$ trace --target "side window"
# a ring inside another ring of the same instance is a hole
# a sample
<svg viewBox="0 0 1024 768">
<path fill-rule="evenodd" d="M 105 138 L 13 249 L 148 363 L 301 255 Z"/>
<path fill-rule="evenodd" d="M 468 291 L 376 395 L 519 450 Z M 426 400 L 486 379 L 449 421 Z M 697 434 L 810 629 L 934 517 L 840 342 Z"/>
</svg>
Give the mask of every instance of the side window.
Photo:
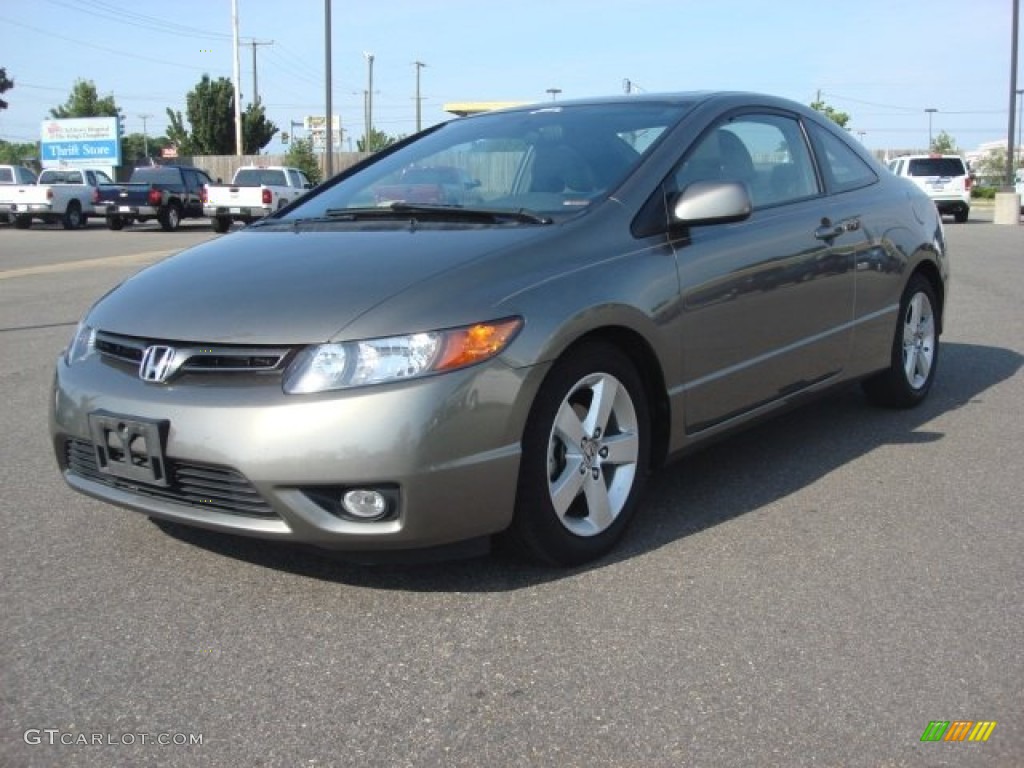
<svg viewBox="0 0 1024 768">
<path fill-rule="evenodd" d="M 96 178 L 92 171 L 86 171 L 86 183 L 90 186 L 96 186 Z"/>
<path fill-rule="evenodd" d="M 850 191 L 874 184 L 879 179 L 874 171 L 851 147 L 830 132 L 812 123 L 809 129 L 819 149 L 819 158 L 830 189 L 834 192 Z"/>
<path fill-rule="evenodd" d="M 108 175 L 101 171 L 97 171 L 95 175 L 96 175 L 96 181 L 100 184 L 113 184 L 113 182 Z"/>
<path fill-rule="evenodd" d="M 702 137 L 685 158 L 675 174 L 676 187 L 681 190 L 695 181 L 717 180 L 740 181 L 746 185 L 756 209 L 810 198 L 820 193 L 809 151 L 799 124 L 795 119 L 773 114 L 747 114 L 722 122 Z"/>
</svg>

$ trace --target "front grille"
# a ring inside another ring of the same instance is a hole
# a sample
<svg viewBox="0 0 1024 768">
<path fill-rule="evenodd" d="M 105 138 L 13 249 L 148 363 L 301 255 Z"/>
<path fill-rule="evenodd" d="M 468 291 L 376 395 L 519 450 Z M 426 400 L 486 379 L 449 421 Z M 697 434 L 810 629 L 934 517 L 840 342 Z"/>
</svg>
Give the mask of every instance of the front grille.
<svg viewBox="0 0 1024 768">
<path fill-rule="evenodd" d="M 138 367 L 141 362 L 146 348 L 152 345 L 161 345 L 174 348 L 175 358 L 181 362 L 175 365 L 176 374 L 202 373 L 273 372 L 283 369 L 291 349 L 286 347 L 257 347 L 201 344 L 193 342 L 179 342 L 147 339 L 98 331 L 95 340 L 95 348 L 103 357 Z"/>
<path fill-rule="evenodd" d="M 166 463 L 169 483 L 167 487 L 154 486 L 107 474 L 99 470 L 93 445 L 90 441 L 69 439 L 64 447 L 69 470 L 78 476 L 113 488 L 198 508 L 210 509 L 229 514 L 262 518 L 278 518 L 273 510 L 244 476 L 234 469 L 167 458 Z"/>
</svg>

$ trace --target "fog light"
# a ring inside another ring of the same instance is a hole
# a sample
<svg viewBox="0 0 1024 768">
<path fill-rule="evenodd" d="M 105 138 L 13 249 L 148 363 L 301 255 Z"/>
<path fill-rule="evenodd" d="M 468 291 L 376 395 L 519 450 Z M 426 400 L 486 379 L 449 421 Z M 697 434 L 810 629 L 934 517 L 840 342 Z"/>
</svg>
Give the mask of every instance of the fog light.
<svg viewBox="0 0 1024 768">
<path fill-rule="evenodd" d="M 348 490 L 342 497 L 342 506 L 345 512 L 354 517 L 369 520 L 375 519 L 385 516 L 388 511 L 388 503 L 386 497 L 381 493 L 375 490 L 363 489 Z"/>
</svg>

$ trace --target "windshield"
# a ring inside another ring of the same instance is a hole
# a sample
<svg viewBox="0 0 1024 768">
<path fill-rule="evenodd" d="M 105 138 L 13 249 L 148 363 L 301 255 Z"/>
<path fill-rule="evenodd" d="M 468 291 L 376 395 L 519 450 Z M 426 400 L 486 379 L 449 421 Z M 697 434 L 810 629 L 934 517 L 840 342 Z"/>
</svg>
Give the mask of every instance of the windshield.
<svg viewBox="0 0 1024 768">
<path fill-rule="evenodd" d="M 605 104 L 551 106 L 482 115 L 451 121 L 307 200 L 284 215 L 284 219 L 319 217 L 348 209 L 383 208 L 397 204 L 484 208 L 495 211 L 530 211 L 547 214 L 576 213 L 611 191 L 632 171 L 656 140 L 688 111 L 690 104 L 650 102 L 624 102 Z"/>
</svg>

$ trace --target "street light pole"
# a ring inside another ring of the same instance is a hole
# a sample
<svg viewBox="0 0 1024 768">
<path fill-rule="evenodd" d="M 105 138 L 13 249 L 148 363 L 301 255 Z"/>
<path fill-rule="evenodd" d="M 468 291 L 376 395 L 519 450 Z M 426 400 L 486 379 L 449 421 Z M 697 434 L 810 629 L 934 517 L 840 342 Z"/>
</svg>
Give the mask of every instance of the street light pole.
<svg viewBox="0 0 1024 768">
<path fill-rule="evenodd" d="M 1024 163 L 1024 144 L 1022 144 L 1022 116 L 1024 116 L 1024 111 L 1021 110 L 1024 105 L 1024 89 L 1016 89 L 1017 101 L 1017 130 L 1018 134 L 1015 158 L 1016 162 Z"/>
<path fill-rule="evenodd" d="M 331 0 L 325 0 L 325 56 L 326 86 L 325 147 L 325 180 L 333 177 L 333 132 L 332 113 L 333 109 L 332 100 L 332 64 L 331 41 L 332 37 L 331 20 Z"/>
<path fill-rule="evenodd" d="M 551 95 L 553 101 L 555 101 L 558 94 L 559 94 L 563 91 L 558 88 L 549 88 L 545 91 Z"/>
<path fill-rule="evenodd" d="M 926 108 L 924 111 L 928 114 L 929 126 L 929 130 L 928 151 L 930 152 L 932 148 L 933 142 L 932 120 L 933 116 L 938 110 L 935 108 Z"/>
<path fill-rule="evenodd" d="M 153 115 L 148 113 L 144 113 L 137 116 L 143 121 L 144 147 L 144 154 L 147 160 L 149 159 L 148 144 L 148 139 L 147 122 L 148 118 L 153 117 Z"/>
</svg>

